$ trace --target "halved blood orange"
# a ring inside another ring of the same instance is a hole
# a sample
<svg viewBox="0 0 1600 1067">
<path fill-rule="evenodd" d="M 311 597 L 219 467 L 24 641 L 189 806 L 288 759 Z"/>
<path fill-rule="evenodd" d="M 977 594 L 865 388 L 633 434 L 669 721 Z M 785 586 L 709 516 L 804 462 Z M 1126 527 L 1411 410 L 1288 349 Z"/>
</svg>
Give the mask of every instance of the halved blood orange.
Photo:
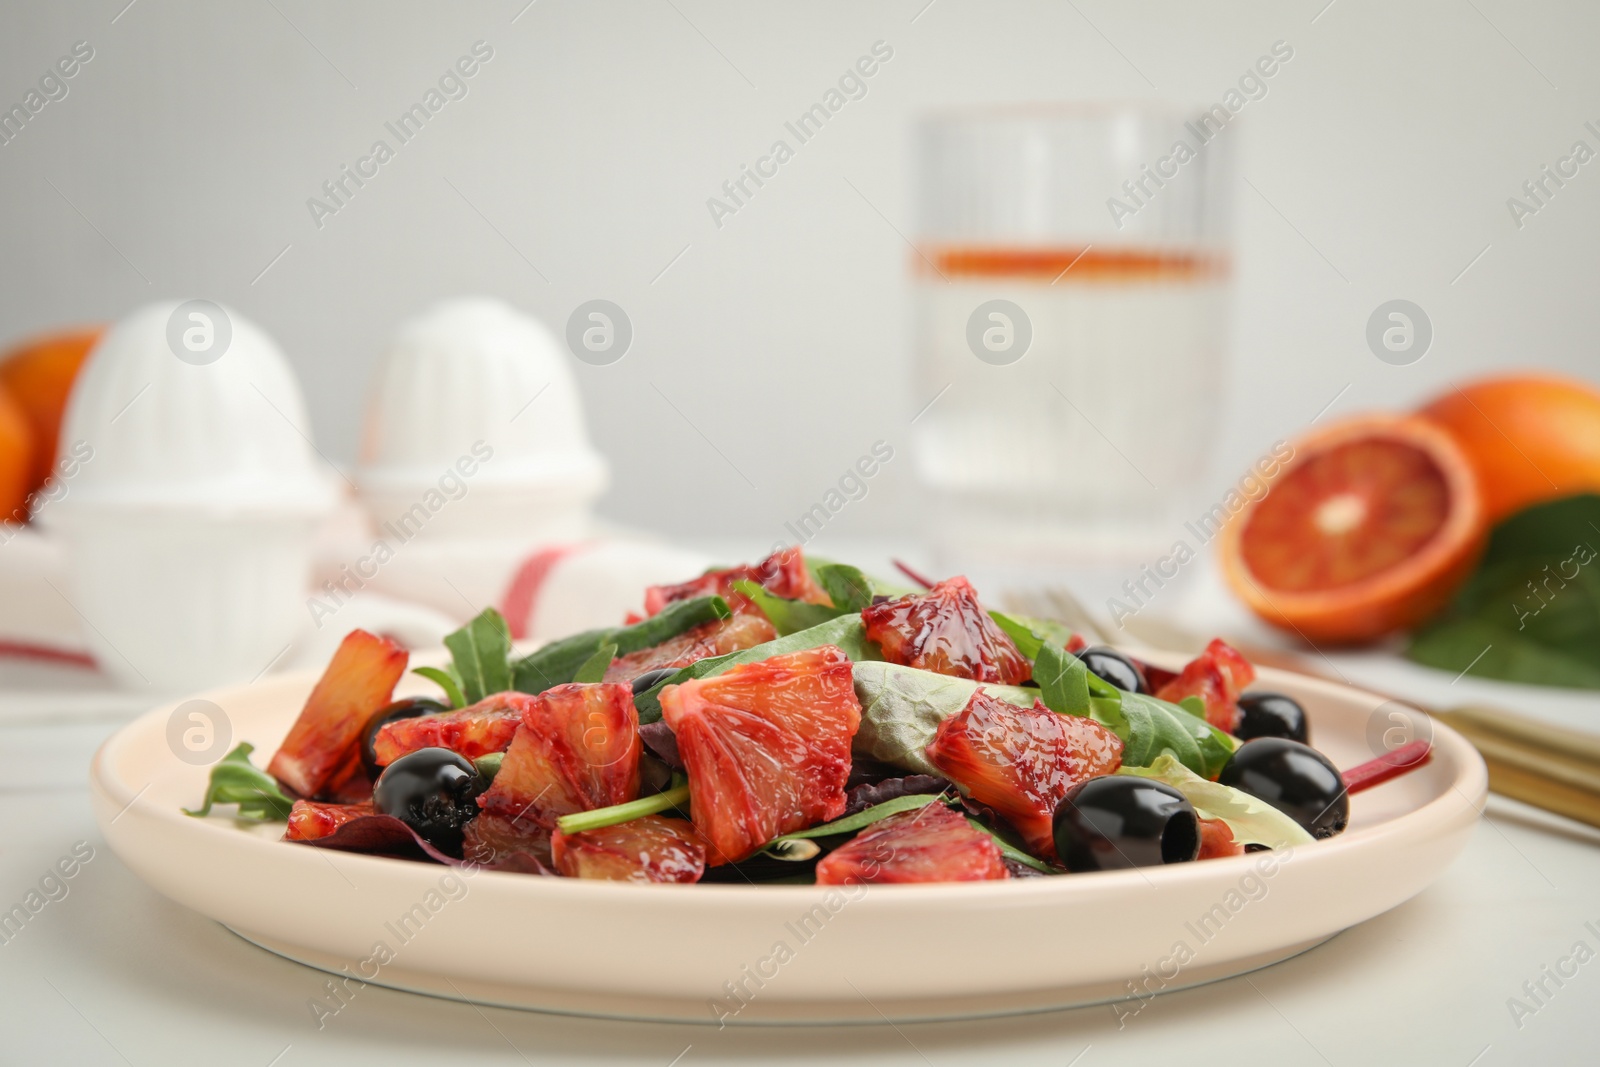
<svg viewBox="0 0 1600 1067">
<path fill-rule="evenodd" d="M 1466 455 L 1446 432 L 1419 418 L 1377 415 L 1354 418 L 1314 433 L 1295 443 L 1293 458 L 1270 479 L 1268 493 L 1243 507 L 1218 537 L 1222 571 L 1236 594 L 1263 619 L 1312 642 L 1353 643 L 1371 640 L 1418 623 L 1439 609 L 1469 574 L 1481 550 L 1486 530 L 1481 494 Z"/>
</svg>

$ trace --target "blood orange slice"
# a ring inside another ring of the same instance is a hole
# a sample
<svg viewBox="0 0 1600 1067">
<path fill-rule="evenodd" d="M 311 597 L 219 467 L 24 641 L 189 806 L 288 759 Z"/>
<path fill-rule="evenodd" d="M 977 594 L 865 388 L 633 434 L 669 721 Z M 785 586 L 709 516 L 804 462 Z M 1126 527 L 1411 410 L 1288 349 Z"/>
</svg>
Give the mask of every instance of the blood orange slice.
<svg viewBox="0 0 1600 1067">
<path fill-rule="evenodd" d="M 351 763 L 352 756 L 359 763 L 358 747 L 362 731 L 373 714 L 391 702 L 393 690 L 404 671 L 408 658 L 407 652 L 392 641 L 358 629 L 346 635 L 268 767 L 268 772 L 301 796 L 314 797 Z"/>
<path fill-rule="evenodd" d="M 530 699 L 491 787 L 477 802 L 485 814 L 553 829 L 559 816 L 634 800 L 638 792 L 640 743 L 636 711 L 628 684 L 586 684 L 559 685 Z"/>
<path fill-rule="evenodd" d="M 343 804 L 317 802 L 302 799 L 295 801 L 288 816 L 285 841 L 306 841 L 315 840 L 331 835 L 342 826 L 357 818 L 376 814 L 376 809 L 371 803 Z"/>
<path fill-rule="evenodd" d="M 1051 822 L 1057 802 L 1077 783 L 1114 772 L 1121 765 L 1122 743 L 1114 733 L 1089 718 L 1059 715 L 1038 702 L 1030 709 L 1000 701 L 979 689 L 961 712 L 941 722 L 925 753 L 932 764 L 976 800 L 994 809 L 1020 833 L 1032 852 L 1045 859 L 1056 857 Z"/>
<path fill-rule="evenodd" d="M 1206 860 L 1244 854 L 1244 846 L 1235 839 L 1231 828 L 1222 820 L 1201 818 L 1199 822 L 1201 844 L 1197 859 Z"/>
<path fill-rule="evenodd" d="M 530 866 L 538 873 L 545 873 L 538 868 L 550 868 L 553 863 L 551 851 L 551 830 L 536 822 L 483 813 L 466 824 L 463 833 L 463 857 L 467 861 L 484 867 L 498 869 L 525 869 Z M 524 858 L 532 859 L 533 863 L 518 863 Z"/>
<path fill-rule="evenodd" d="M 1205 709 L 1204 718 L 1213 726 L 1230 734 L 1237 728 L 1241 714 L 1237 702 L 1241 691 L 1255 679 L 1255 670 L 1242 654 L 1219 638 L 1212 640 L 1201 654 L 1186 664 L 1179 674 L 1157 688 L 1155 696 L 1176 704 L 1191 696 L 1200 699 Z"/>
<path fill-rule="evenodd" d="M 1440 608 L 1470 572 L 1483 545 L 1485 522 L 1479 489 L 1467 459 L 1448 433 L 1425 421 L 1412 417 L 1364 416 L 1336 425 L 1297 442 L 1292 459 L 1270 481 L 1268 494 L 1247 505 L 1223 528 L 1218 548 L 1224 573 L 1236 594 L 1263 619 L 1313 642 L 1349 643 L 1370 640 L 1418 623 Z"/>
<path fill-rule="evenodd" d="M 661 698 L 664 719 L 674 732 L 689 780 L 692 820 L 706 842 L 712 866 L 745 859 L 777 836 L 838 817 L 845 810 L 851 741 L 860 723 L 860 706 L 853 688 L 851 663 L 843 651 L 831 644 L 739 666 L 719 675 L 664 688 Z"/>
<path fill-rule="evenodd" d="M 693 883 L 699 880 L 705 869 L 705 847 L 691 823 L 678 819 L 650 815 L 612 826 L 568 835 L 557 831 L 552 839 L 555 869 L 563 876 L 590 879 L 659 883 Z"/>
<path fill-rule="evenodd" d="M 732 590 L 733 581 L 748 580 L 760 585 L 775 596 L 818 604 L 830 604 L 831 600 L 813 579 L 799 547 L 779 550 L 757 564 L 711 571 L 687 582 L 671 585 L 654 586 L 646 589 L 645 614 L 653 616 L 672 602 L 710 595 L 722 595 L 737 612 L 758 612 L 751 601 Z"/>
<path fill-rule="evenodd" d="M 648 671 L 668 667 L 682 667 L 699 660 L 749 648 L 776 639 L 777 633 L 769 621 L 761 614 L 737 614 L 727 619 L 703 624 L 663 643 L 619 658 L 606 671 L 605 680 L 609 682 L 629 682 Z"/>
<path fill-rule="evenodd" d="M 1011 877 L 992 836 L 971 826 L 964 817 L 936 801 L 920 809 L 902 812 L 876 822 L 819 862 L 815 874 L 817 884 L 869 884 L 997 880 Z"/>
<path fill-rule="evenodd" d="M 527 694 L 504 692 L 489 696 L 477 704 L 443 713 L 396 720 L 386 724 L 377 732 L 373 745 L 377 765 L 384 766 L 411 752 L 430 747 L 445 747 L 469 759 L 504 750 L 509 746 L 524 715 L 536 698 Z"/>
<path fill-rule="evenodd" d="M 1011 640 L 993 621 L 980 605 L 975 591 L 965 577 L 953 577 L 925 591 L 870 606 L 861 612 L 867 636 L 879 645 L 886 661 L 950 676 L 1016 686 L 1029 678 L 1032 669 Z"/>
</svg>

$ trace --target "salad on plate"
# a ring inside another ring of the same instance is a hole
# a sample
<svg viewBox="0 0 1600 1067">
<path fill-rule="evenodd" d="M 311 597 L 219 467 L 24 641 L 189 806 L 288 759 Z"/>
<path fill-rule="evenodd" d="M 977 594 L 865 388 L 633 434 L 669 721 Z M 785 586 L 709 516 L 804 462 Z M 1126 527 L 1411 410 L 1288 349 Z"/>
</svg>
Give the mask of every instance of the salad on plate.
<svg viewBox="0 0 1600 1067">
<path fill-rule="evenodd" d="M 1306 710 L 1288 695 L 1251 689 L 1255 669 L 1220 638 L 1176 672 L 1086 640 L 1059 623 L 986 609 L 965 577 L 905 586 L 788 548 L 761 561 L 646 590 L 642 613 L 613 628 L 587 631 L 515 655 L 504 619 L 489 608 L 447 639 L 448 665 L 414 669 L 439 687 L 438 696 L 394 699 L 409 654 L 391 640 L 356 629 L 345 638 L 264 771 L 246 742 L 214 766 L 202 805 L 188 814 L 286 823 L 286 843 L 543 876 L 655 883 L 885 884 L 1031 878 L 1199 861 L 1312 843 L 1345 831 L 1351 795 L 1423 763 L 1428 749 L 1420 742 L 1343 772 L 1311 745 Z"/>
</svg>

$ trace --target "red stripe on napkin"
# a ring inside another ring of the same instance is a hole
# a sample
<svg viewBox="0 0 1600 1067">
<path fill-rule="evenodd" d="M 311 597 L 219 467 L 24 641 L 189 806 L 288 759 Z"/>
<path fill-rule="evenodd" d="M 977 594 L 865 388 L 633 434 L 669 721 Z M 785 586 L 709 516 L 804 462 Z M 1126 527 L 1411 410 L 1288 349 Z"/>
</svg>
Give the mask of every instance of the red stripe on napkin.
<svg viewBox="0 0 1600 1067">
<path fill-rule="evenodd" d="M 546 548 L 532 554 L 519 565 L 502 600 L 501 613 L 506 619 L 513 639 L 524 639 L 528 634 L 532 615 L 542 585 L 557 563 L 584 545 L 576 544 Z"/>
</svg>

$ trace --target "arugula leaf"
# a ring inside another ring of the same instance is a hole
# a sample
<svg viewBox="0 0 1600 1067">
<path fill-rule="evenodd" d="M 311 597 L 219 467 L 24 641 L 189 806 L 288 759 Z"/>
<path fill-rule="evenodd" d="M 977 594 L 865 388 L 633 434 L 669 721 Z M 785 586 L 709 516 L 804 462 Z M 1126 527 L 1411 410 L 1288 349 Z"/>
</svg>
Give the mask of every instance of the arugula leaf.
<svg viewBox="0 0 1600 1067">
<path fill-rule="evenodd" d="M 1091 714 L 1090 675 L 1082 660 L 1052 643 L 1048 642 L 1040 645 L 1034 667 L 1034 677 L 1041 689 L 1041 698 L 1046 706 L 1060 715 L 1085 716 Z"/>
<path fill-rule="evenodd" d="M 1176 702 L 1178 706 L 1198 718 L 1204 719 L 1206 712 L 1204 701 L 1199 696 L 1187 696 Z"/>
<path fill-rule="evenodd" d="M 430 667 L 418 667 L 412 669 L 412 673 L 433 681 L 443 689 L 449 705 L 452 709 L 466 706 L 467 702 L 462 692 L 461 682 L 454 672 L 453 667 L 440 668 Z"/>
<path fill-rule="evenodd" d="M 456 675 L 461 681 L 462 694 L 468 703 L 477 703 L 489 695 L 511 689 L 512 673 L 509 662 L 511 637 L 505 620 L 495 608 L 486 608 L 462 628 L 444 638 L 444 644 L 452 654 Z"/>
<path fill-rule="evenodd" d="M 721 596 L 709 596 L 671 603 L 656 615 L 627 627 L 586 631 L 552 642 L 512 663 L 514 687 L 520 692 L 539 693 L 557 685 L 573 681 L 578 671 L 604 644 L 616 644 L 619 656 L 652 647 L 703 624 L 728 618 L 733 612 Z"/>
<path fill-rule="evenodd" d="M 1153 779 L 1174 787 L 1185 796 L 1203 818 L 1220 819 L 1228 825 L 1239 844 L 1259 844 L 1275 849 L 1313 842 L 1312 836 L 1290 817 L 1264 801 L 1236 789 L 1201 777 L 1169 755 L 1161 755 L 1147 767 L 1124 766 L 1117 773 Z"/>
<path fill-rule="evenodd" d="M 781 637 L 806 630 L 844 614 L 835 608 L 825 605 L 810 604 L 800 600 L 777 597 L 755 582 L 742 579 L 732 582 L 733 589 L 751 600 L 766 616 Z"/>
<path fill-rule="evenodd" d="M 1584 494 L 1539 505 L 1517 513 L 1496 526 L 1477 570 L 1438 619 L 1416 632 L 1406 654 L 1411 660 L 1446 671 L 1532 684 L 1600 689 L 1600 668 L 1594 652 L 1600 645 L 1600 567 L 1595 564 L 1600 541 L 1600 495 Z"/>
<path fill-rule="evenodd" d="M 802 830 L 781 835 L 768 844 L 794 840 L 816 838 L 858 831 L 891 815 L 906 811 L 919 809 L 941 799 L 937 794 L 919 794 L 899 797 L 867 808 L 852 815 Z"/>
<path fill-rule="evenodd" d="M 249 758 L 254 749 L 250 743 L 242 742 L 212 767 L 202 806 L 197 810 L 181 809 L 192 817 L 208 816 L 214 804 L 238 804 L 236 819 L 262 822 L 287 820 L 293 801 L 282 792 L 275 778 L 252 764 Z"/>
<path fill-rule="evenodd" d="M 618 647 L 615 643 L 605 645 L 593 654 L 575 673 L 573 678 L 574 682 L 591 684 L 602 682 L 606 672 L 616 657 Z"/>
<path fill-rule="evenodd" d="M 875 594 L 873 581 L 857 568 L 846 564 L 824 563 L 816 566 L 813 572 L 815 578 L 833 602 L 835 608 L 842 613 L 858 613 L 870 605 Z"/>
<path fill-rule="evenodd" d="M 635 705 L 641 725 L 657 721 L 661 718 L 659 694 L 666 686 L 700 678 L 713 676 L 741 664 L 761 661 L 775 656 L 831 644 L 837 646 L 852 660 L 858 662 L 882 659 L 877 646 L 866 638 L 864 625 L 858 615 L 843 615 L 813 627 L 746 649 L 697 661 L 658 683 L 646 692 L 635 697 Z"/>
</svg>

